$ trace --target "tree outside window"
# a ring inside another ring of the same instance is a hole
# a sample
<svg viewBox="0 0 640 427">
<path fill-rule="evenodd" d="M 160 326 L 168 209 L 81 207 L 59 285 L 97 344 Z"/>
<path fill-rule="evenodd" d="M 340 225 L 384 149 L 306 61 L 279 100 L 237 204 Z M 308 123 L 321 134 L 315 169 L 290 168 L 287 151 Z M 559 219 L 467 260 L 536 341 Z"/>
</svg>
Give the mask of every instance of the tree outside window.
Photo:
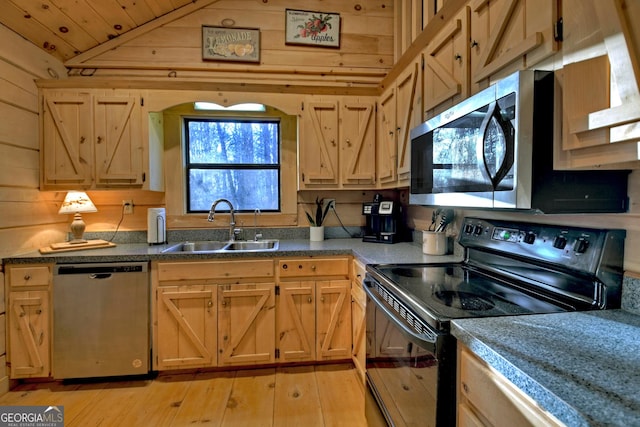
<svg viewBox="0 0 640 427">
<path fill-rule="evenodd" d="M 280 120 L 268 119 L 234 119 L 227 118 L 185 119 L 186 141 L 187 213 L 208 212 L 213 202 L 220 198 L 228 199 L 233 205 L 235 210 L 252 212 L 256 209 L 266 212 L 276 212 L 280 210 Z M 227 205 L 219 205 L 221 212 Z"/>
</svg>

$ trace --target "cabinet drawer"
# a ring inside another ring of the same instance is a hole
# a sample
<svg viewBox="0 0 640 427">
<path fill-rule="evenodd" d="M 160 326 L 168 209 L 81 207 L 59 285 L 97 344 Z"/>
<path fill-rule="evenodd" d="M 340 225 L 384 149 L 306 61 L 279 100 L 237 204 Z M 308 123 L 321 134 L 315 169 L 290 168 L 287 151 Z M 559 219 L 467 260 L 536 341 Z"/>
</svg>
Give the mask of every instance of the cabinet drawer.
<svg viewBox="0 0 640 427">
<path fill-rule="evenodd" d="M 493 370 L 466 349 L 460 351 L 460 393 L 471 405 L 483 417 L 494 427 L 505 426 L 562 426 L 563 424 L 550 414 L 537 405 L 537 403 L 503 376 Z"/>
<path fill-rule="evenodd" d="M 261 277 L 269 278 L 274 276 L 274 265 L 273 260 L 241 260 L 239 261 L 222 261 L 158 263 L 157 268 L 159 281 L 191 280 L 203 279 L 227 279 Z"/>
<path fill-rule="evenodd" d="M 9 279 L 9 285 L 13 287 L 18 286 L 18 287 L 33 286 L 47 286 L 51 280 L 51 266 L 47 265 L 41 265 L 38 266 L 10 267 L 8 271 Z"/>
<path fill-rule="evenodd" d="M 306 277 L 329 276 L 334 276 L 339 275 L 348 277 L 349 273 L 349 258 L 324 258 L 302 259 L 280 260 L 278 265 L 278 269 L 280 277 Z"/>
</svg>

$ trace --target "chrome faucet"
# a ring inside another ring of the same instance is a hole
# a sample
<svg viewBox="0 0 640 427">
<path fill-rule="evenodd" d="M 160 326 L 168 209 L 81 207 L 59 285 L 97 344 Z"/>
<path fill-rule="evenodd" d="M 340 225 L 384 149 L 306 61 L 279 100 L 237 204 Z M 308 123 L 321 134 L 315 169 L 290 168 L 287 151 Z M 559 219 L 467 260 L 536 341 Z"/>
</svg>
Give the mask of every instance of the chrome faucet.
<svg viewBox="0 0 640 427">
<path fill-rule="evenodd" d="M 261 212 L 259 208 L 256 208 L 254 211 L 254 241 L 258 241 L 261 237 L 262 239 L 262 233 L 258 232 L 257 223 L 257 219 L 258 215 L 261 215 Z"/>
<path fill-rule="evenodd" d="M 235 217 L 234 208 L 230 201 L 226 199 L 217 199 L 212 205 L 207 220 L 210 222 L 214 221 L 215 211 L 216 208 L 219 203 L 222 202 L 226 203 L 229 207 L 230 211 L 229 238 L 230 241 L 235 241 L 238 234 L 239 234 L 240 230 L 235 228 Z"/>
</svg>

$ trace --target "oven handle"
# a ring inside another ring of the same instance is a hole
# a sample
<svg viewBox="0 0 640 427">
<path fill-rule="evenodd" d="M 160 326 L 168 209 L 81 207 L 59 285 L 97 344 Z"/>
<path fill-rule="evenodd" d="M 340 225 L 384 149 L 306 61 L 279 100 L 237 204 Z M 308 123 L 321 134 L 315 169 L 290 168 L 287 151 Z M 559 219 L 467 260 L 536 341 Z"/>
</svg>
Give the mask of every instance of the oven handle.
<svg viewBox="0 0 640 427">
<path fill-rule="evenodd" d="M 399 329 L 402 334 L 407 338 L 421 347 L 435 355 L 437 352 L 437 334 L 434 330 L 436 337 L 434 340 L 425 339 L 424 336 L 418 334 L 398 319 L 397 316 L 378 299 L 365 281 L 365 286 L 362 287 L 370 300 L 374 302 L 379 309 L 384 312 L 387 318 L 391 320 Z"/>
</svg>

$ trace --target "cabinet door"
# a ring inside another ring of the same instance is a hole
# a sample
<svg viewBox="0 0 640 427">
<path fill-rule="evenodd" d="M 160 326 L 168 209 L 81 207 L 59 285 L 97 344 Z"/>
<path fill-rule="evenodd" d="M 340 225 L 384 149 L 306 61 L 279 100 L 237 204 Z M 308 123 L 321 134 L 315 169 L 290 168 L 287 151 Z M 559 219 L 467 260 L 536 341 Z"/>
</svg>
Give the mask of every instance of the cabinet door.
<svg viewBox="0 0 640 427">
<path fill-rule="evenodd" d="M 548 57 L 559 48 L 554 36 L 554 29 L 557 18 L 557 0 L 476 0 L 471 2 L 471 90 L 473 94 L 488 85 L 488 77 L 499 73 L 505 75 L 517 70 L 530 68 L 535 64 Z"/>
<path fill-rule="evenodd" d="M 326 101 L 313 100 L 305 102 L 302 122 L 302 137 L 300 143 L 300 188 L 318 188 L 325 187 L 336 188 L 339 182 L 338 155 L 338 118 L 339 110 L 337 101 Z"/>
<path fill-rule="evenodd" d="M 50 373 L 50 331 L 49 291 L 44 291 L 9 292 L 9 357 L 11 378 L 48 377 Z"/>
<path fill-rule="evenodd" d="M 216 285 L 195 285 L 188 285 L 159 287 L 157 293 L 157 318 L 156 339 L 157 345 L 154 369 L 174 369 L 182 367 L 209 367 L 216 366 L 217 346 L 216 338 L 217 328 L 216 303 Z"/>
<path fill-rule="evenodd" d="M 345 98 L 341 104 L 340 113 L 340 153 L 339 162 L 341 166 L 341 181 L 344 186 L 372 187 L 375 183 L 375 127 L 375 103 L 371 101 L 364 101 L 357 99 Z"/>
<path fill-rule="evenodd" d="M 425 112 L 432 111 L 434 114 L 452 106 L 468 96 L 469 92 L 469 8 L 465 6 L 430 43 L 423 52 L 424 57 L 425 71 L 423 76 L 424 98 L 424 106 Z"/>
<path fill-rule="evenodd" d="M 377 134 L 377 164 L 376 164 L 378 184 L 382 187 L 395 184 L 397 178 L 396 174 L 397 164 L 397 152 L 398 148 L 397 137 L 396 110 L 396 98 L 395 85 L 383 93 L 380 97 L 378 104 L 377 121 L 378 125 Z"/>
<path fill-rule="evenodd" d="M 142 161 L 143 149 L 140 126 L 140 100 L 138 96 L 94 96 L 94 128 L 96 185 L 100 187 L 123 186 L 143 186 L 143 165 Z"/>
<path fill-rule="evenodd" d="M 348 359 L 351 355 L 351 327 L 350 284 L 349 280 L 316 281 L 317 303 L 316 313 L 317 319 L 317 360 Z"/>
<path fill-rule="evenodd" d="M 93 161 L 91 117 L 92 113 L 91 96 L 87 93 L 50 93 L 44 95 L 43 102 L 42 132 L 43 141 L 42 145 L 43 155 L 43 175 L 42 180 L 43 188 L 54 189 L 86 188 L 91 186 Z"/>
<path fill-rule="evenodd" d="M 397 168 L 398 180 L 407 184 L 410 177 L 410 130 L 422 122 L 422 88 L 418 86 L 419 69 L 418 62 L 414 62 L 404 73 L 399 76 L 396 87 L 396 110 L 398 138 L 398 161 Z"/>
<path fill-rule="evenodd" d="M 640 56 L 630 24 L 640 12 L 640 3 L 617 0 L 602 1 L 594 0 L 585 1 L 567 0 L 562 3 L 564 14 L 563 68 L 560 73 L 562 85 L 562 145 L 556 150 L 554 166 L 559 169 L 583 168 L 630 169 L 640 169 L 640 89 L 640 76 L 636 69 Z"/>
<path fill-rule="evenodd" d="M 277 314 L 277 334 L 278 339 L 277 346 L 279 353 L 280 361 L 284 362 L 295 361 L 310 361 L 315 359 L 316 300 L 315 295 L 315 281 L 302 281 L 300 282 L 284 282 L 279 285 L 280 289 Z"/>
<path fill-rule="evenodd" d="M 366 343 L 365 339 L 366 333 L 366 295 L 360 283 L 352 282 L 351 304 L 352 324 L 352 359 L 358 373 L 363 381 L 365 376 L 366 352 Z"/>
<path fill-rule="evenodd" d="M 275 283 L 256 283 L 247 284 L 219 285 L 218 291 L 219 325 L 218 337 L 219 353 L 219 365 L 249 365 L 271 363 L 275 363 Z"/>
</svg>

